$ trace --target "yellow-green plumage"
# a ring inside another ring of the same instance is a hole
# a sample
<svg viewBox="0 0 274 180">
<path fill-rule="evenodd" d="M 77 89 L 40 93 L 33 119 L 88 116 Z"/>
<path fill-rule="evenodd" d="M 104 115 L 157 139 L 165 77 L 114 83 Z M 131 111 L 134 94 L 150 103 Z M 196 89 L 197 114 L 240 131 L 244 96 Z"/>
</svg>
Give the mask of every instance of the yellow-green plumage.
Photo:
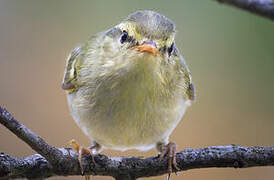
<svg viewBox="0 0 274 180">
<path fill-rule="evenodd" d="M 63 88 L 68 90 L 68 100 L 72 115 L 74 119 L 79 126 L 90 139 L 105 148 L 124 150 L 133 148 L 143 150 L 147 150 L 153 147 L 158 143 L 166 144 L 171 133 L 181 119 L 186 109 L 195 98 L 195 94 L 189 70 L 174 44 L 175 28 L 174 24 L 164 16 L 151 11 L 139 11 L 130 16 L 120 24 L 109 30 L 99 34 L 91 38 L 84 44 L 73 51 L 68 61 L 63 84 Z M 145 52 L 140 52 L 133 48 L 133 47 L 148 39 L 153 40 L 161 53 L 156 55 Z M 125 44 L 121 43 L 120 38 L 123 31 L 127 31 L 131 40 Z M 173 45 L 174 49 L 170 55 L 167 49 Z"/>
</svg>

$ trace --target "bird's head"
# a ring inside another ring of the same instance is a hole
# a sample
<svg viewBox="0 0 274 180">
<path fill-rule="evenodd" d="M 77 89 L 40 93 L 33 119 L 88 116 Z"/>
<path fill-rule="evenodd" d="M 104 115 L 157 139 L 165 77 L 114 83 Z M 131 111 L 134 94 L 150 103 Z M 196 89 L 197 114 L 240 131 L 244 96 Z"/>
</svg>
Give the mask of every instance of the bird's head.
<svg viewBox="0 0 274 180">
<path fill-rule="evenodd" d="M 107 32 L 107 35 L 113 38 L 119 44 L 120 50 L 129 50 L 136 51 L 141 53 L 145 53 L 156 56 L 170 56 L 174 49 L 175 27 L 174 23 L 163 15 L 157 13 L 152 11 L 138 11 L 129 15 L 126 19 L 116 26 Z"/>
</svg>

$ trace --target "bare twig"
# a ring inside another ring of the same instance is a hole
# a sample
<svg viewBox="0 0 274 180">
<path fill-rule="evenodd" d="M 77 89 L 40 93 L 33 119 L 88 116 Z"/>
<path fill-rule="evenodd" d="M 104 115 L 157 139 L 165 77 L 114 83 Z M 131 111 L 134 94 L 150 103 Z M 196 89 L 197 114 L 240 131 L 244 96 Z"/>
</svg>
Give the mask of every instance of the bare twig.
<svg viewBox="0 0 274 180">
<path fill-rule="evenodd" d="M 9 112 L 0 106 L 0 123 L 2 124 L 11 131 L 18 137 L 25 142 L 35 151 L 40 154 L 44 157 L 56 168 L 56 172 L 60 171 L 64 171 L 62 166 L 62 170 L 59 169 L 61 163 L 67 163 L 69 164 L 74 160 L 69 158 L 71 157 L 67 155 L 62 152 L 58 149 L 49 145 L 40 137 L 27 128 L 22 124 L 15 119 L 14 118 Z M 73 162 L 76 163 L 77 161 Z"/>
<path fill-rule="evenodd" d="M 4 109 L 0 107 L 0 122 L 24 141 L 28 143 L 31 147 L 39 153 L 34 155 L 23 158 L 16 158 L 3 153 L 0 154 L 0 179 L 17 178 L 21 178 L 23 177 L 31 179 L 38 178 L 44 178 L 54 176 L 58 176 L 81 175 L 77 153 L 69 148 L 55 148 L 49 145 L 43 140 L 17 121 Z M 274 147 L 244 147 L 233 145 L 228 146 L 219 146 L 196 149 L 187 149 L 176 154 L 176 160 L 181 171 L 198 168 L 221 167 L 225 167 L 244 168 L 258 166 L 274 166 Z M 92 162 L 92 158 L 88 156 L 83 156 L 83 164 L 85 168 L 85 174 L 111 176 L 116 179 L 133 180 L 141 177 L 145 177 L 162 175 L 167 173 L 167 162 L 165 157 L 160 163 L 158 157 L 151 157 L 144 159 L 133 157 L 110 157 L 99 154 L 95 156 L 96 165 Z M 57 159 L 52 160 L 53 157 Z"/>
<path fill-rule="evenodd" d="M 256 14 L 269 19 L 274 20 L 274 2 L 271 1 L 273 0 L 217 0 L 218 2 L 226 4 L 237 7 L 250 12 L 254 14 Z"/>
</svg>

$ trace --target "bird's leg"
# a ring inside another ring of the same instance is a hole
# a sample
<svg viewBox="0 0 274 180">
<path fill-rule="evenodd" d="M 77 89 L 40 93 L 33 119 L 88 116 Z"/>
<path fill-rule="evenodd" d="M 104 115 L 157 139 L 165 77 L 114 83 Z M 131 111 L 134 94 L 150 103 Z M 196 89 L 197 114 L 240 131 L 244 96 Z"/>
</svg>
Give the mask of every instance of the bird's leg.
<svg viewBox="0 0 274 180">
<path fill-rule="evenodd" d="M 176 144 L 172 142 L 171 142 L 167 144 L 162 143 L 158 143 L 157 145 L 157 149 L 160 154 L 159 153 L 160 161 L 161 161 L 165 155 L 167 155 L 168 167 L 168 180 L 170 179 L 170 176 L 172 172 L 172 166 L 176 171 L 175 170 L 175 174 L 176 172 L 177 171 L 181 169 L 177 166 L 176 159 Z"/>
<path fill-rule="evenodd" d="M 82 155 L 90 155 L 92 158 L 92 162 L 95 164 L 94 154 L 99 151 L 100 147 L 100 145 L 95 142 L 94 145 L 93 145 L 88 148 L 84 148 L 86 147 L 80 146 L 74 139 L 70 141 L 70 144 L 74 146 L 75 151 L 78 152 L 78 159 L 80 166 L 82 175 L 84 175 L 84 169 L 82 163 Z M 90 179 L 90 175 L 85 175 L 85 180 L 89 180 Z"/>
</svg>

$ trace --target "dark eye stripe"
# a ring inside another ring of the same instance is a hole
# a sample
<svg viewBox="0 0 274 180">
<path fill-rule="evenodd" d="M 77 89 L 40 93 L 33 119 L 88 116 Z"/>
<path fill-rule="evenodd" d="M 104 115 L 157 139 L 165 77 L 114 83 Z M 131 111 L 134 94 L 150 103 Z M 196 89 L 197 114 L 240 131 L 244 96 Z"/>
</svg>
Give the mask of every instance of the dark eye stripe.
<svg viewBox="0 0 274 180">
<path fill-rule="evenodd" d="M 168 55 L 170 56 L 174 49 L 174 43 L 172 43 L 172 44 L 168 49 Z"/>
<path fill-rule="evenodd" d="M 122 33 L 121 37 L 120 42 L 123 43 L 128 39 L 128 33 L 124 30 Z"/>
</svg>

